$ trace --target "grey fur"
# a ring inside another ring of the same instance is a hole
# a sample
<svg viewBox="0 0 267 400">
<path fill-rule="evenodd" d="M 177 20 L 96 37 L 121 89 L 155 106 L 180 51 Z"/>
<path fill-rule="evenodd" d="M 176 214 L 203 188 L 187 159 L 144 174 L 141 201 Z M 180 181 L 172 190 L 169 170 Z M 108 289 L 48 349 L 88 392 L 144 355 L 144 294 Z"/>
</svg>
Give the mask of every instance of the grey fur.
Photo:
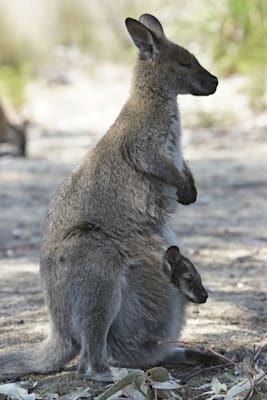
<svg viewBox="0 0 267 400">
<path fill-rule="evenodd" d="M 36 350 L 0 356 L 0 371 L 10 373 L 42 372 L 60 369 L 70 359 L 80 352 L 80 373 L 92 379 L 101 380 L 110 380 L 109 357 L 119 364 L 135 365 L 144 360 L 138 357 L 144 354 L 148 363 L 157 361 L 152 350 L 156 340 L 176 338 L 183 324 L 184 297 L 171 285 L 162 271 L 161 255 L 170 244 L 171 231 L 168 225 L 169 215 L 175 211 L 177 202 L 188 205 L 196 200 L 196 190 L 193 177 L 182 156 L 180 141 L 180 122 L 176 99 L 178 93 L 209 95 L 217 89 L 217 79 L 201 67 L 193 55 L 181 47 L 169 41 L 156 25 L 156 18 L 145 15 L 142 19 L 146 25 L 132 19 L 127 19 L 126 24 L 132 38 L 140 51 L 134 75 L 131 94 L 118 117 L 107 133 L 73 173 L 61 186 L 52 200 L 44 225 L 41 251 L 40 272 L 51 320 L 51 334 L 42 352 Z M 152 340 L 152 347 L 139 346 L 138 335 Z M 129 335 L 130 345 L 128 355 L 123 354 L 125 335 Z"/>
<path fill-rule="evenodd" d="M 108 353 L 111 357 L 111 363 L 121 366 L 136 367 L 142 367 L 171 361 L 175 363 L 187 362 L 194 363 L 195 357 L 187 357 L 185 349 L 180 349 L 166 342 L 171 341 L 176 341 L 184 324 L 186 304 L 190 301 L 197 303 L 204 303 L 207 299 L 208 295 L 202 284 L 200 276 L 191 261 L 179 253 L 178 248 L 173 246 L 165 252 L 165 261 L 162 268 L 162 261 L 155 252 L 154 259 L 147 260 L 142 265 L 129 268 L 125 271 L 125 278 L 122 284 L 122 295 L 123 301 L 119 312 L 109 331 L 108 340 Z M 198 363 L 202 357 L 198 351 Z M 202 361 L 208 361 L 203 354 Z"/>
<path fill-rule="evenodd" d="M 27 132 L 29 123 L 29 121 L 27 120 L 20 124 L 15 124 L 10 122 L 1 103 L 0 104 L 0 144 L 4 143 L 12 145 L 16 151 L 15 151 L 14 155 L 26 157 Z M 4 155 L 6 153 L 2 151 L 0 155 Z"/>
</svg>

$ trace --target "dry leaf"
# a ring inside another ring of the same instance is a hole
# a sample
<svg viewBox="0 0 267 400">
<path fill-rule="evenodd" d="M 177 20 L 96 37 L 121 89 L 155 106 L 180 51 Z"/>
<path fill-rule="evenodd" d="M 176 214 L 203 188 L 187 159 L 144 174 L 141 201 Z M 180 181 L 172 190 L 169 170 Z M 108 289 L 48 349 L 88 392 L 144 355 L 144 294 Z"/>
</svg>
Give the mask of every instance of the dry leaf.
<svg viewBox="0 0 267 400">
<path fill-rule="evenodd" d="M 177 389 L 181 387 L 183 385 L 180 385 L 176 382 L 172 380 L 168 380 L 170 381 L 162 382 L 154 382 L 152 385 L 152 386 L 154 389 L 171 390 Z"/>
<path fill-rule="evenodd" d="M 227 386 L 225 384 L 221 384 L 218 378 L 214 377 L 212 378 L 211 387 L 215 395 L 216 395 L 228 392 L 227 391 Z"/>
<path fill-rule="evenodd" d="M 71 392 L 60 397 L 58 400 L 76 400 L 80 398 L 91 398 L 92 396 L 91 391 L 90 393 L 89 388 L 85 388 L 87 389 L 82 389 Z"/>
<path fill-rule="evenodd" d="M 17 384 L 15 383 L 6 383 L 8 384 L 4 384 L 0 385 L 0 394 L 4 394 L 5 395 L 9 398 L 13 400 L 35 400 L 36 397 L 34 393 L 28 394 L 28 391 Z"/>
</svg>

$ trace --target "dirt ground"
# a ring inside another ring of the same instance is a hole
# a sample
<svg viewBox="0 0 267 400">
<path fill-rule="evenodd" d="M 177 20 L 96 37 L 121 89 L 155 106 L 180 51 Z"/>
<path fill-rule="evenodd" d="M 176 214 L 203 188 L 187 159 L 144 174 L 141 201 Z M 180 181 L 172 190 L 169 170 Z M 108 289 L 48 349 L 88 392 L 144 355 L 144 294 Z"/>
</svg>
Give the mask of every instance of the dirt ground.
<svg viewBox="0 0 267 400">
<path fill-rule="evenodd" d="M 267 343 L 267 135 L 267 120 L 262 124 L 234 124 L 228 128 L 215 127 L 207 129 L 197 127 L 184 129 L 184 153 L 195 175 L 199 195 L 197 203 L 188 207 L 179 206 L 176 214 L 173 218 L 173 224 L 186 253 L 198 267 L 209 293 L 209 301 L 203 305 L 189 307 L 187 324 L 180 341 L 218 350 L 224 350 L 226 354 L 232 356 Z M 41 226 L 49 201 L 57 187 L 79 161 L 87 150 L 92 147 L 115 117 L 128 91 L 128 77 L 114 69 L 109 72 L 104 80 L 97 76 L 87 82 L 77 81 L 65 87 L 35 85 L 30 93 L 28 106 L 33 122 L 28 135 L 28 159 L 0 157 L 0 277 L 0 351 L 26 347 L 41 340 L 47 331 L 48 319 L 38 278 L 38 261 Z M 47 393 L 65 394 L 78 387 L 89 387 L 96 393 L 104 387 L 99 384 L 84 383 L 76 378 L 73 370 L 54 375 L 32 377 L 39 383 L 35 391 L 43 398 L 52 398 Z M 215 372 L 203 371 L 198 376 L 197 384 L 208 383 Z M 179 392 L 183 399 L 191 399 L 199 393 L 190 391 L 190 384 Z M 178 369 L 171 372 L 181 379 L 193 370 Z"/>
</svg>

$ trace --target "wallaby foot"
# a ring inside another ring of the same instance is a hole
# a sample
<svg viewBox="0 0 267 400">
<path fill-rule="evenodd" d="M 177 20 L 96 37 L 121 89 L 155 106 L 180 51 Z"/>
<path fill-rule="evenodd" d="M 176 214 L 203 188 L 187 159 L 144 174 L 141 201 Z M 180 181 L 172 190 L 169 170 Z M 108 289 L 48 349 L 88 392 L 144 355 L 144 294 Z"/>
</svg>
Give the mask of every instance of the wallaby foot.
<svg viewBox="0 0 267 400">
<path fill-rule="evenodd" d="M 89 351 L 84 348 L 82 351 L 81 358 L 78 370 L 78 376 L 86 379 L 105 382 L 109 382 L 112 381 L 112 377 L 111 372 L 106 362 L 103 354 L 98 354 L 93 353 L 91 357 L 89 355 Z M 93 360 L 89 359 L 93 358 Z"/>
<path fill-rule="evenodd" d="M 113 382 L 113 377 L 111 371 L 109 367 L 104 365 L 100 366 L 99 365 L 97 366 L 92 366 L 88 368 L 84 371 L 82 367 L 79 368 L 78 375 L 79 376 L 85 379 L 97 381 L 102 382 Z"/>
<path fill-rule="evenodd" d="M 223 359 L 216 355 L 210 352 L 202 350 L 195 350 L 188 348 L 174 348 L 163 360 L 164 364 L 178 365 L 183 364 L 192 365 L 192 366 L 200 364 L 205 365 L 215 365 L 220 363 L 224 363 Z"/>
<path fill-rule="evenodd" d="M 87 336 L 84 332 L 84 341 L 82 345 L 80 362 L 78 372 L 79 376 L 87 379 L 104 382 L 111 382 L 113 381 L 111 372 L 108 365 L 107 355 L 106 348 L 106 332 L 109 328 L 107 317 L 107 314 L 105 319 L 104 317 L 104 311 L 103 309 L 102 318 L 102 326 L 99 321 L 91 320 L 91 328 L 88 323 L 87 332 Z"/>
</svg>

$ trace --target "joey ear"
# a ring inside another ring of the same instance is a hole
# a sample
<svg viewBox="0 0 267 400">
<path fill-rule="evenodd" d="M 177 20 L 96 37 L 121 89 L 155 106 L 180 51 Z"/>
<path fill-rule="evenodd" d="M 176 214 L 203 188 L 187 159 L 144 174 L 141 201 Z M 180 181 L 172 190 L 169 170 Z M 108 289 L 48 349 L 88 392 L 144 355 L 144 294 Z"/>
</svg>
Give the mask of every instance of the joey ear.
<svg viewBox="0 0 267 400">
<path fill-rule="evenodd" d="M 148 28 L 138 21 L 131 18 L 126 18 L 125 22 L 127 29 L 133 41 L 139 50 L 142 56 L 147 59 L 153 57 L 158 54 L 157 47 L 153 35 Z"/>
<path fill-rule="evenodd" d="M 165 36 L 163 28 L 160 22 L 157 18 L 150 14 L 144 14 L 140 16 L 139 21 L 144 25 L 159 39 L 165 38 Z"/>
<path fill-rule="evenodd" d="M 168 278 L 171 279 L 173 274 L 172 266 L 171 265 L 167 260 L 166 258 L 163 263 L 163 271 Z"/>
<path fill-rule="evenodd" d="M 178 247 L 176 246 L 170 246 L 166 251 L 164 257 L 167 261 L 171 267 L 172 269 L 179 263 L 180 259 L 180 251 Z"/>
</svg>

